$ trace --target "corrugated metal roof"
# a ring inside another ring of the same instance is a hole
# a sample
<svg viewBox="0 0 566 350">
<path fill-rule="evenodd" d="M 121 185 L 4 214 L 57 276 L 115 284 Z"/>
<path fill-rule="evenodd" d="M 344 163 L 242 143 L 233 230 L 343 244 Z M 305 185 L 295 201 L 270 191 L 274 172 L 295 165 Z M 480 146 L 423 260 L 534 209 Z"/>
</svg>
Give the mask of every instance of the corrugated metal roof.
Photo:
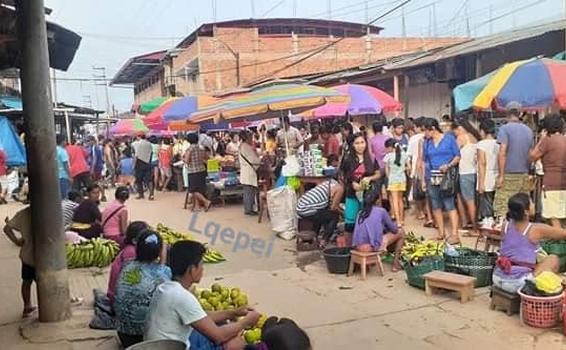
<svg viewBox="0 0 566 350">
<path fill-rule="evenodd" d="M 168 50 L 162 50 L 140 55 L 129 59 L 120 69 L 115 75 L 111 81 L 111 85 L 116 84 L 134 84 L 154 70 L 161 64 L 161 60 L 166 56 Z"/>
<path fill-rule="evenodd" d="M 458 44 L 432 51 L 419 57 L 413 57 L 391 64 L 385 65 L 382 69 L 389 70 L 393 70 L 410 68 L 433 63 L 437 61 L 482 51 L 515 42 L 543 35 L 550 32 L 562 30 L 566 29 L 566 21 L 562 20 L 555 21 L 524 27 L 487 36 L 477 38 Z"/>
<path fill-rule="evenodd" d="M 365 73 L 370 73 L 385 66 L 393 64 L 402 61 L 423 56 L 424 52 L 415 52 L 408 54 L 381 59 L 375 62 L 369 64 L 363 65 L 356 67 L 334 72 L 326 74 L 317 74 L 313 77 L 306 78 L 312 83 L 315 84 L 320 84 L 326 82 L 343 79 L 350 77 L 361 75 Z"/>
</svg>

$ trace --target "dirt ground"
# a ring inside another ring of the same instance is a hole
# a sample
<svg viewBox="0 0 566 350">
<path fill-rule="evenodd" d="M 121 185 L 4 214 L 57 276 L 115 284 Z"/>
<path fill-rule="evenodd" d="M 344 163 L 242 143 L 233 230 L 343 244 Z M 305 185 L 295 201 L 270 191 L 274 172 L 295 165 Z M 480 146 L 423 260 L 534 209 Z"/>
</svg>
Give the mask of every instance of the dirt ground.
<svg viewBox="0 0 566 350">
<path fill-rule="evenodd" d="M 428 297 L 421 291 L 406 285 L 404 272 L 392 273 L 389 266 L 385 264 L 386 274 L 382 278 L 370 272 L 366 281 L 361 281 L 359 276 L 330 275 L 319 252 L 297 254 L 294 243 L 274 239 L 267 220 L 261 224 L 257 224 L 257 218 L 244 216 L 242 205 L 230 204 L 223 208 L 215 207 L 208 213 L 201 213 L 194 217 L 187 211 L 182 209 L 183 193 L 159 193 L 155 202 L 130 200 L 128 204 L 132 220 L 145 220 L 154 225 L 160 222 L 179 230 L 188 230 L 189 225 L 201 233 L 192 233 L 197 240 L 213 243 L 204 233 L 227 228 L 249 234 L 250 244 L 253 239 L 273 248 L 270 255 L 265 247 L 261 256 L 249 247 L 245 249 L 224 243 L 218 236 L 213 246 L 224 254 L 228 261 L 221 264 L 205 266 L 205 277 L 201 284 L 206 287 L 214 281 L 230 286 L 237 286 L 248 293 L 254 307 L 267 314 L 292 318 L 305 328 L 313 341 L 314 349 L 456 349 L 495 348 L 505 350 L 540 349 L 548 350 L 564 348 L 566 344 L 562 329 L 540 330 L 522 325 L 518 316 L 507 317 L 503 312 L 489 311 L 489 292 L 488 288 L 476 289 L 476 298 L 471 302 L 462 305 L 454 295 L 447 293 Z M 38 325 L 33 319 L 22 321 L 19 291 L 20 273 L 18 250 L 5 236 L 0 235 L 0 349 L 46 349 L 119 349 L 114 333 L 90 330 L 87 325 L 92 313 L 92 288 L 106 288 L 108 269 L 90 269 L 70 270 L 71 295 L 85 298 L 84 305 L 73 308 L 73 318 L 63 324 Z M 423 228 L 415 220 L 407 219 L 408 229 L 426 236 L 432 236 L 435 232 Z M 0 207 L 0 219 L 12 214 L 20 207 L 17 203 Z M 469 239 L 464 243 L 471 245 L 473 240 Z"/>
</svg>

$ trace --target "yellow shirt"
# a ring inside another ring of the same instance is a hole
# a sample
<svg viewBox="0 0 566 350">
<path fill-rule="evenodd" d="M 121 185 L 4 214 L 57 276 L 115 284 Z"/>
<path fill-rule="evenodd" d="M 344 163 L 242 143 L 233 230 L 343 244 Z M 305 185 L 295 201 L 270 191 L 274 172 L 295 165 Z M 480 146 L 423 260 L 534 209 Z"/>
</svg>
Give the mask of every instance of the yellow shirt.
<svg viewBox="0 0 566 350">
<path fill-rule="evenodd" d="M 266 152 L 271 154 L 274 153 L 275 153 L 277 145 L 277 144 L 275 140 L 268 140 L 270 139 L 266 140 L 265 147 Z"/>
</svg>

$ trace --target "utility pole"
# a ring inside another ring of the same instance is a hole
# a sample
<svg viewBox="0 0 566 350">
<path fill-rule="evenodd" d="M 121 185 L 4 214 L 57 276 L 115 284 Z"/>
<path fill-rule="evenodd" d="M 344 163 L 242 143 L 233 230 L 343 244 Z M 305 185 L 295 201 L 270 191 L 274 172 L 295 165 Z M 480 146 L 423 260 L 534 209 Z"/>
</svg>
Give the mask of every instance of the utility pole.
<svg viewBox="0 0 566 350">
<path fill-rule="evenodd" d="M 365 17 L 365 24 L 368 24 L 370 20 L 369 15 L 369 0 L 366 0 L 364 5 Z"/>
<path fill-rule="evenodd" d="M 251 4 L 251 17 L 252 19 L 255 18 L 255 5 L 254 0 L 250 0 Z"/>
<path fill-rule="evenodd" d="M 217 11 L 216 0 L 211 0 L 212 7 L 213 19 L 213 23 L 216 23 L 217 19 Z"/>
<path fill-rule="evenodd" d="M 470 18 L 469 15 L 469 1 L 467 1 L 465 7 L 466 26 L 466 34 L 469 39 L 471 36 Z"/>
<path fill-rule="evenodd" d="M 32 1 L 16 0 L 16 8 L 18 40 L 20 47 L 21 81 L 27 156 L 31 206 L 31 225 L 34 249 L 34 258 L 40 322 L 53 322 L 62 321 L 70 317 L 70 298 L 61 205 L 56 152 L 55 127 L 49 75 L 49 63 L 44 1 L 40 0 Z"/>
<path fill-rule="evenodd" d="M 52 86 L 53 94 L 53 103 L 56 109 L 58 100 L 57 91 L 57 84 L 56 71 L 55 69 L 51 69 L 52 79 L 53 88 Z"/>
<path fill-rule="evenodd" d="M 493 33 L 493 7 L 491 4 L 489 7 L 489 34 L 492 35 Z"/>
<path fill-rule="evenodd" d="M 105 96 L 106 108 L 107 116 L 109 117 L 111 112 L 110 101 L 109 95 L 108 82 L 106 79 L 106 68 L 104 67 L 99 67 L 93 66 L 92 68 L 93 70 L 101 72 L 102 73 L 98 75 L 94 75 L 94 77 L 99 79 L 103 79 L 104 83 L 105 91 Z"/>
<path fill-rule="evenodd" d="M 293 17 L 296 18 L 297 16 L 297 0 L 294 0 L 293 3 Z"/>
<path fill-rule="evenodd" d="M 329 20 L 332 19 L 332 0 L 327 0 L 327 15 Z"/>
<path fill-rule="evenodd" d="M 433 28 L 433 35 L 435 38 L 438 34 L 437 21 L 436 4 L 437 3 L 433 3 L 432 6 L 432 10 Z"/>
</svg>

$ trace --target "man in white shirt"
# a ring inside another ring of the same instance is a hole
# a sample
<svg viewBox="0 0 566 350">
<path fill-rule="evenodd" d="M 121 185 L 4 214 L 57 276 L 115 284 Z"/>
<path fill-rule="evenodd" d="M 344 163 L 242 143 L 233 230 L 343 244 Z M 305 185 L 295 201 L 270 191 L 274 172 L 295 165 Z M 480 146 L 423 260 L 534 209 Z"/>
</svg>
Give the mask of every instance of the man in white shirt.
<svg viewBox="0 0 566 350">
<path fill-rule="evenodd" d="M 299 147 L 303 145 L 304 141 L 303 137 L 298 129 L 290 125 L 290 120 L 288 116 L 284 116 L 283 119 L 283 128 L 277 132 L 277 144 L 280 149 L 286 150 L 286 142 L 288 142 L 290 154 L 295 154 L 299 148 Z"/>
<path fill-rule="evenodd" d="M 168 339 L 181 341 L 187 343 L 187 350 L 191 347 L 190 341 L 208 342 L 211 346 L 223 344 L 227 347 L 239 345 L 243 348 L 245 344 L 239 335 L 244 329 L 254 326 L 260 318 L 260 313 L 244 307 L 233 310 L 205 312 L 197 299 L 189 290 L 193 283 L 199 283 L 203 275 L 203 258 L 206 248 L 201 244 L 194 241 L 179 241 L 172 246 L 169 253 L 169 265 L 172 271 L 173 279 L 158 286 L 153 296 L 146 325 L 144 340 Z M 216 325 L 227 320 L 234 320 L 239 316 L 243 316 L 240 320 L 228 323 L 222 326 Z"/>
<path fill-rule="evenodd" d="M 145 135 L 141 134 L 135 149 L 134 147 L 135 155 L 134 161 L 135 167 L 135 174 L 138 193 L 137 199 L 144 199 L 144 184 L 149 190 L 149 199 L 153 201 L 154 193 L 154 186 L 152 176 L 152 169 L 151 162 L 153 150 L 152 144 L 145 138 Z"/>
</svg>

